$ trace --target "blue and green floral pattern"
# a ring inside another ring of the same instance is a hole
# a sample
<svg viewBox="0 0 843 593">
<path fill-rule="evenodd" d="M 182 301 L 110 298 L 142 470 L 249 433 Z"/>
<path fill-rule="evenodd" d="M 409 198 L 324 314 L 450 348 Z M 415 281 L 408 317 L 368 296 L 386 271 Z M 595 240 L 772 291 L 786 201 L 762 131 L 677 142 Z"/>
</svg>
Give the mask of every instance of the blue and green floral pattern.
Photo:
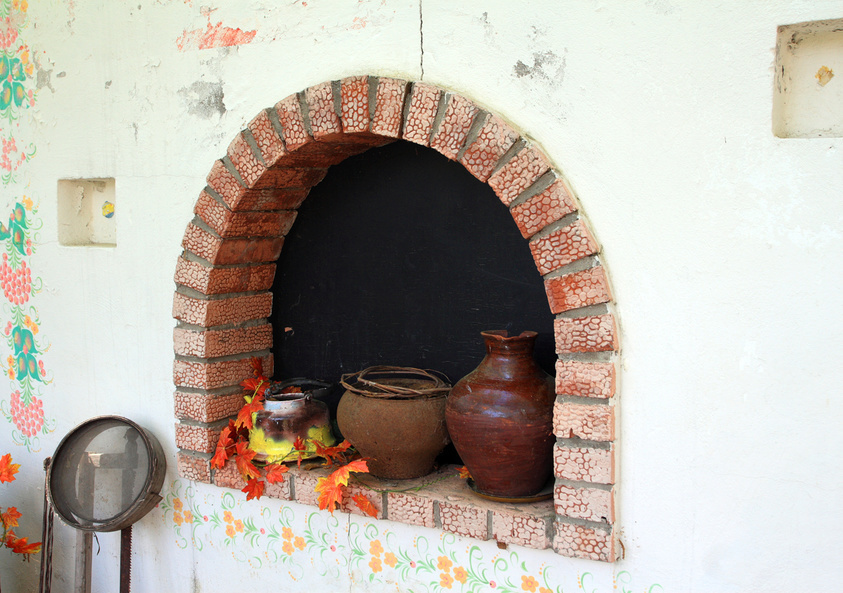
<svg viewBox="0 0 843 593">
<path fill-rule="evenodd" d="M 0 0 L 0 121 L 2 125 L 0 132 L 0 180 L 5 186 L 18 180 L 18 169 L 34 156 L 36 151 L 33 143 L 21 142 L 19 135 L 20 127 L 18 121 L 25 110 L 35 106 L 37 95 L 34 58 L 31 49 L 21 38 L 21 32 L 28 25 L 27 4 L 26 0 Z"/>
<path fill-rule="evenodd" d="M 30 264 L 41 225 L 37 206 L 28 195 L 14 198 L 7 224 L 0 223 L 0 240 L 2 244 L 0 259 L 0 286 L 2 290 L 2 314 L 5 319 L 5 327 L 0 316 L 0 328 L 8 346 L 8 352 L 4 359 L 0 354 L 2 368 L 10 382 L 10 397 L 0 401 L 0 413 L 13 424 L 12 441 L 32 451 L 40 450 L 40 437 L 54 430 L 57 422 L 44 416 L 42 389 L 51 379 L 42 357 L 49 347 L 40 334 L 41 324 L 38 310 L 31 302 L 32 297 L 40 291 L 42 282 L 33 272 Z M 22 33 L 28 24 L 28 0 L 0 0 L 0 143 L 0 182 L 10 195 L 14 195 L 14 187 L 22 185 L 21 166 L 35 156 L 35 146 L 20 140 L 21 124 L 19 120 L 24 111 L 34 107 L 36 102 L 35 75 L 36 66 L 30 48 L 22 39 Z"/>
</svg>

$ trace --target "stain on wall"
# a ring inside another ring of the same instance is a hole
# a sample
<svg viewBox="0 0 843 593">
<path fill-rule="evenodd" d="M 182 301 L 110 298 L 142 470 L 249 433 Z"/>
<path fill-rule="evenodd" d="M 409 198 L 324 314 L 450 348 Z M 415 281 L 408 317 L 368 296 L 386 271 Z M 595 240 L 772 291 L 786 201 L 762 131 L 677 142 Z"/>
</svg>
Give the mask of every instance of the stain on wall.
<svg viewBox="0 0 843 593">
<path fill-rule="evenodd" d="M 186 51 L 192 49 L 205 49 L 241 45 L 250 43 L 256 36 L 258 30 L 244 31 L 239 28 L 225 27 L 221 21 L 212 24 L 211 17 L 214 9 L 203 7 L 202 13 L 207 19 L 207 26 L 203 29 L 187 30 L 175 41 L 179 51 Z"/>
<path fill-rule="evenodd" d="M 215 116 L 220 117 L 227 111 L 224 102 L 224 97 L 223 84 L 219 82 L 195 81 L 190 86 L 179 89 L 178 94 L 184 99 L 189 113 L 205 119 L 209 119 Z"/>
<path fill-rule="evenodd" d="M 532 55 L 532 64 L 529 65 L 519 59 L 513 67 L 513 75 L 518 78 L 528 77 L 534 80 L 539 80 L 549 82 L 561 83 L 564 78 L 565 64 L 565 58 L 557 55 L 552 51 L 548 50 L 541 52 L 534 52 Z"/>
</svg>

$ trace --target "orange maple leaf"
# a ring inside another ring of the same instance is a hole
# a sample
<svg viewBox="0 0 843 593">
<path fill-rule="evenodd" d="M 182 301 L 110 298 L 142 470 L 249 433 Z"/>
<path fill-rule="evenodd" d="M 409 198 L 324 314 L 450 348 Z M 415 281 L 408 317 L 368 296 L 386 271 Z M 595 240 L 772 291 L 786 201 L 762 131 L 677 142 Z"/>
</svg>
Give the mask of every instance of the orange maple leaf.
<svg viewBox="0 0 843 593">
<path fill-rule="evenodd" d="M 293 385 L 294 386 L 290 386 L 283 388 L 280 392 L 280 393 L 285 394 L 292 394 L 303 393 L 303 391 L 302 387 Z"/>
<path fill-rule="evenodd" d="M 41 546 L 41 542 L 28 543 L 28 538 L 16 538 L 16 537 L 13 531 L 8 531 L 4 544 L 11 549 L 13 553 L 28 555 L 39 553 Z"/>
<path fill-rule="evenodd" d="M 5 530 L 19 525 L 17 520 L 23 515 L 14 507 L 8 507 L 6 511 L 0 515 L 0 521 L 1 519 Z"/>
<path fill-rule="evenodd" d="M 239 384 L 248 391 L 256 395 L 263 395 L 269 386 L 267 378 L 250 378 L 243 381 Z"/>
<path fill-rule="evenodd" d="M 250 365 L 253 369 L 253 372 L 256 377 L 261 377 L 266 378 L 263 376 L 262 361 L 259 357 L 251 357 L 250 361 Z"/>
<path fill-rule="evenodd" d="M 276 483 L 284 481 L 284 476 L 283 474 L 289 471 L 289 467 L 285 465 L 279 464 L 271 464 L 266 466 L 266 480 L 271 483 Z"/>
<path fill-rule="evenodd" d="M 369 498 L 362 494 L 357 494 L 352 497 L 353 501 L 358 508 L 362 511 L 369 516 L 373 517 L 377 517 L 378 513 L 378 509 L 372 503 Z"/>
<path fill-rule="evenodd" d="M 294 442 L 292 452 L 297 453 L 297 466 L 301 468 L 301 463 L 306 452 L 307 445 L 305 440 L 301 436 L 297 436 Z"/>
<path fill-rule="evenodd" d="M 238 442 L 236 446 L 236 454 L 235 459 L 237 468 L 244 480 L 248 480 L 260 477 L 260 472 L 250 461 L 255 457 L 256 452 L 248 448 L 248 443 L 244 442 Z"/>
<path fill-rule="evenodd" d="M 338 468 L 327 477 L 319 479 L 314 490 L 319 493 L 318 501 L 320 510 L 328 509 L 333 513 L 336 506 L 341 503 L 345 488 L 347 485 L 350 473 L 355 472 L 363 473 L 368 471 L 367 462 L 363 459 L 358 459 Z"/>
<path fill-rule="evenodd" d="M 352 445 L 346 440 L 334 447 L 326 447 L 320 442 L 316 440 L 313 440 L 315 451 L 318 456 L 322 457 L 327 461 L 327 465 L 333 465 L 334 461 L 343 460 L 340 454 L 348 450 Z"/>
<path fill-rule="evenodd" d="M 471 478 L 471 475 L 467 467 L 468 466 L 463 466 L 459 468 L 458 469 L 459 473 L 459 477 L 465 479 Z"/>
<path fill-rule="evenodd" d="M 0 458 L 0 483 L 5 482 L 11 482 L 15 480 L 14 474 L 18 473 L 21 464 L 13 464 L 11 454 L 7 453 Z"/>
<path fill-rule="evenodd" d="M 260 481 L 254 478 L 248 480 L 246 485 L 241 491 L 247 494 L 246 499 L 247 501 L 253 499 L 260 499 L 263 493 L 265 485 L 265 481 Z"/>
<path fill-rule="evenodd" d="M 211 467 L 215 469 L 222 469 L 229 457 L 225 447 L 218 444 L 216 451 L 210 462 Z"/>
<path fill-rule="evenodd" d="M 221 469 L 225 464 L 231 453 L 228 449 L 234 446 L 234 441 L 231 436 L 234 429 L 233 422 L 229 421 L 229 425 L 223 429 L 219 437 L 215 453 L 211 460 L 211 467 L 217 469 Z"/>
<path fill-rule="evenodd" d="M 28 555 L 40 553 L 41 549 L 41 542 L 34 542 L 30 544 L 26 543 L 27 538 L 22 538 L 21 543 L 17 548 L 13 549 L 14 554 L 15 553 Z M 29 556 L 26 556 L 25 560 L 29 560 Z"/>
<path fill-rule="evenodd" d="M 319 508 L 323 510 L 328 509 L 332 513 L 337 505 L 340 504 L 343 496 L 343 485 L 336 482 L 333 478 L 333 475 L 318 480 L 315 491 L 319 493 L 318 500 Z"/>
<path fill-rule="evenodd" d="M 348 476 L 352 473 L 368 473 L 369 469 L 368 468 L 366 459 L 357 459 L 335 470 L 334 474 L 344 475 L 345 479 L 344 484 L 347 484 Z"/>
<path fill-rule="evenodd" d="M 252 415 L 257 412 L 263 409 L 264 398 L 262 394 L 258 394 L 256 393 L 253 398 L 240 409 L 235 424 L 235 428 L 240 428 L 253 429 L 253 424 Z"/>
</svg>

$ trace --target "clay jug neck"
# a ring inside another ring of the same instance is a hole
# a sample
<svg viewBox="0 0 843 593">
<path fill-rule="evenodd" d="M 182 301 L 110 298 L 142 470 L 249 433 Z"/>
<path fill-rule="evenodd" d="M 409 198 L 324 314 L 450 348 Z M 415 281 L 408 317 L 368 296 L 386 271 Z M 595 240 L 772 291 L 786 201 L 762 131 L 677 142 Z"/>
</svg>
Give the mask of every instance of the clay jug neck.
<svg viewBox="0 0 843 593">
<path fill-rule="evenodd" d="M 537 336 L 536 332 L 526 331 L 516 336 L 508 336 L 507 330 L 481 331 L 486 347 L 486 356 L 480 366 L 490 369 L 494 368 L 501 378 L 507 377 L 512 378 L 528 373 L 533 373 L 540 370 L 533 356 L 534 347 Z"/>
<path fill-rule="evenodd" d="M 507 330 L 482 331 L 481 334 L 485 341 L 487 355 L 492 356 L 517 357 L 525 357 L 532 358 L 537 333 L 532 331 L 526 331 L 516 336 L 508 336 Z"/>
</svg>

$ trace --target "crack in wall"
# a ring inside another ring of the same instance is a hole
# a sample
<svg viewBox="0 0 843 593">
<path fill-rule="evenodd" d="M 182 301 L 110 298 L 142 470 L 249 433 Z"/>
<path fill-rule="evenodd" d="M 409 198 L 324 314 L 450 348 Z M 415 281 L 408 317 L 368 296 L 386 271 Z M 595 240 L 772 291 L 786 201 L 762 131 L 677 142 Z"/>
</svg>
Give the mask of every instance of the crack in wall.
<svg viewBox="0 0 843 593">
<path fill-rule="evenodd" d="M 419 0 L 419 9 L 420 31 L 420 80 L 424 80 L 424 50 L 423 27 L 423 7 L 422 0 Z"/>
</svg>

